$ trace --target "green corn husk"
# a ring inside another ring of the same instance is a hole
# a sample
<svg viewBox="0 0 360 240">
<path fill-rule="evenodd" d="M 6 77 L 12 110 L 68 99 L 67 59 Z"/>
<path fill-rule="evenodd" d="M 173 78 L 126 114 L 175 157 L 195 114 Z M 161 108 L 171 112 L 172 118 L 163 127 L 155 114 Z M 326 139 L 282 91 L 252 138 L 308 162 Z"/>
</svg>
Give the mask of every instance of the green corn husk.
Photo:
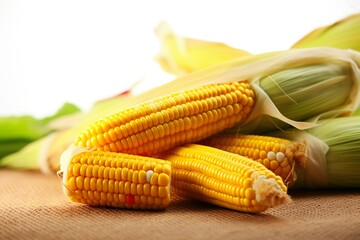
<svg viewBox="0 0 360 240">
<path fill-rule="evenodd" d="M 304 37 L 292 46 L 292 48 L 298 48 L 321 47 L 333 47 L 343 49 L 352 49 L 360 51 L 360 14 L 354 14 L 330 25 L 316 29 Z"/>
<path fill-rule="evenodd" d="M 0 159 L 0 168 L 3 167 L 30 170 L 40 170 L 44 173 L 53 173 L 57 171 L 59 167 L 59 158 L 62 152 L 70 145 L 82 128 L 82 126 L 90 123 L 116 110 L 122 103 L 126 99 L 135 99 L 132 95 L 124 94 L 95 102 L 91 110 L 88 112 L 73 111 L 73 113 L 69 113 L 60 117 L 59 113 L 64 113 L 64 110 L 70 110 L 68 104 L 65 104 L 66 109 L 64 108 L 51 118 L 45 118 L 47 125 L 46 124 L 47 129 L 51 129 L 54 131 L 49 132 L 39 139 L 35 139 L 32 141 L 26 141 L 26 144 L 22 145 L 21 150 L 18 146 L 22 142 L 16 144 L 14 151 L 9 152 L 10 149 L 4 146 L 4 152 L 6 148 L 6 156 L 2 159 Z M 7 146 L 11 145 L 10 140 L 7 140 Z M 2 150 L 0 140 L 0 155 Z"/>
<path fill-rule="evenodd" d="M 41 158 L 42 150 L 42 148 L 44 144 L 47 140 L 48 136 L 44 137 L 29 143 L 19 150 L 13 153 L 9 154 L 0 160 L 0 167 L 29 170 L 40 170 L 43 164 L 39 162 Z"/>
<path fill-rule="evenodd" d="M 12 153 L 19 151 L 22 148 L 31 142 L 31 140 L 27 139 L 16 139 L 12 140 L 4 140 L 0 141 L 0 159 Z M 1 164 L 1 160 L 0 161 L 0 165 Z"/>
<path fill-rule="evenodd" d="M 306 119 L 310 119 L 315 117 L 314 121 L 323 118 L 327 118 L 330 114 L 335 114 L 337 108 L 345 105 L 348 100 L 352 88 L 356 88 L 351 73 L 351 67 L 349 64 L 333 61 L 286 69 L 264 77 L 259 80 L 259 85 L 266 93 L 281 113 L 288 118 L 297 121 L 302 121 Z M 278 128 L 284 129 L 290 126 L 283 121 L 271 117 L 265 116 L 258 119 L 247 126 L 242 128 L 242 132 L 260 133 L 272 131 Z"/>
<path fill-rule="evenodd" d="M 341 118 L 328 120 L 317 127 L 308 130 L 308 133 L 321 140 L 329 146 L 329 150 L 326 155 L 327 174 L 328 182 L 326 187 L 360 187 L 360 117 L 348 117 L 346 118 Z"/>
<path fill-rule="evenodd" d="M 266 135 L 286 138 L 290 140 L 305 142 L 307 145 L 307 153 L 308 157 L 306 162 L 298 165 L 295 169 L 298 178 L 292 188 L 360 188 L 360 116 L 353 116 L 351 117 L 345 117 L 323 120 L 319 126 L 304 131 L 300 131 L 293 129 L 289 129 L 283 132 L 273 132 Z"/>
<path fill-rule="evenodd" d="M 78 107 L 70 103 L 64 103 L 62 107 L 54 114 L 50 116 L 40 119 L 28 115 L 22 116 L 8 116 L 0 117 L 0 165 L 2 161 L 2 158 L 10 154 L 14 153 L 18 151 L 28 144 L 49 134 L 52 132 L 57 130 L 57 128 L 50 125 L 50 121 L 51 122 L 64 116 L 67 116 L 80 111 Z"/>
<path fill-rule="evenodd" d="M 328 64 L 324 64 L 312 65 L 285 70 L 268 76 L 260 80 L 260 86 L 268 94 L 275 105 L 279 107 L 280 112 L 291 119 L 300 120 L 308 118 L 326 111 L 328 109 L 332 109 L 344 103 L 348 97 L 347 93 L 351 90 L 353 84 L 349 72 L 349 66 L 344 64 Z M 326 92 L 326 94 L 319 94 L 320 90 Z M 338 93 L 346 93 L 344 94 L 336 94 Z"/>
</svg>

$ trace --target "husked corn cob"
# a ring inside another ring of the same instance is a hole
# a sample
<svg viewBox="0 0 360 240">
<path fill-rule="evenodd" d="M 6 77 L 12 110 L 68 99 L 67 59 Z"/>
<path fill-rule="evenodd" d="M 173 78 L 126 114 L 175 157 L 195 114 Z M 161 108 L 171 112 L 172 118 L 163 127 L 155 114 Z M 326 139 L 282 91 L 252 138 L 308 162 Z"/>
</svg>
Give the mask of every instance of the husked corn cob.
<svg viewBox="0 0 360 240">
<path fill-rule="evenodd" d="M 94 123 L 81 133 L 74 145 L 92 149 L 141 155 L 152 156 L 181 144 L 198 141 L 220 131 L 233 126 L 237 123 L 245 121 L 252 109 L 254 104 L 254 94 L 247 81 L 222 84 L 213 84 L 186 91 L 179 92 L 159 97 L 154 99 L 126 109 L 115 114 L 109 116 Z"/>
<path fill-rule="evenodd" d="M 166 208 L 170 202 L 170 180 L 171 166 L 169 162 L 163 160 L 139 156 L 120 153 L 97 151 L 88 151 L 84 149 L 76 147 L 71 147 L 62 155 L 61 168 L 64 190 L 66 194 L 72 201 L 97 206 L 105 206 L 134 209 L 155 210 Z"/>
<path fill-rule="evenodd" d="M 296 179 L 296 173 L 294 169 L 297 162 L 303 164 L 305 160 L 305 145 L 302 143 L 292 142 L 286 139 L 267 136 L 253 135 L 247 135 L 228 134 L 224 135 L 215 135 L 200 142 L 202 144 L 244 156 L 254 160 L 260 163 L 277 175 L 280 176 L 287 185 L 293 183 Z"/>
<path fill-rule="evenodd" d="M 261 212 L 269 208 L 291 201 L 286 192 L 287 188 L 280 177 L 276 175 L 259 163 L 247 158 L 211 147 L 194 144 L 189 144 L 184 146 L 173 149 L 161 156 L 163 159 L 170 160 L 172 165 L 172 188 L 174 193 L 227 208 L 247 212 Z"/>
</svg>

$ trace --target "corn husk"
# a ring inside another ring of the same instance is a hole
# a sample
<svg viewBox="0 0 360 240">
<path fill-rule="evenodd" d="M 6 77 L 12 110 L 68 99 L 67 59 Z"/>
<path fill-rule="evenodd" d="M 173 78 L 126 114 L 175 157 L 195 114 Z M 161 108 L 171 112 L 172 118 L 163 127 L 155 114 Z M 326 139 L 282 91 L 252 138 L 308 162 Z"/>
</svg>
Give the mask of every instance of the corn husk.
<svg viewBox="0 0 360 240">
<path fill-rule="evenodd" d="M 173 32 L 167 23 L 160 23 L 156 32 L 159 39 L 160 46 L 160 51 L 157 58 L 160 65 L 164 70 L 177 76 L 227 61 L 250 55 L 248 52 L 218 42 L 204 41 L 187 38 L 178 35 Z M 330 25 L 313 30 L 302 38 L 291 47 L 293 49 L 302 48 L 325 47 L 330 47 L 344 49 L 351 49 L 360 51 L 360 14 L 355 14 L 344 18 Z"/>
<path fill-rule="evenodd" d="M 2 132 L 0 139 L 0 144 L 2 141 L 6 144 L 1 144 L 0 149 L 0 154 L 5 150 L 9 152 L 0 161 L 0 167 L 14 168 L 19 169 L 39 169 L 43 172 L 48 173 L 56 172 L 59 166 L 59 162 L 58 158 L 63 150 L 69 146 L 73 142 L 83 125 L 86 125 L 114 111 L 124 98 L 130 97 L 130 95 L 120 95 L 114 97 L 95 102 L 92 108 L 89 112 L 84 112 L 75 107 L 71 104 L 65 104 L 55 115 L 39 120 L 27 117 L 18 117 L 15 122 L 9 123 L 8 125 L 0 124 L 3 128 L 7 127 L 8 132 Z M 26 140 L 25 142 L 21 141 L 15 141 L 20 138 Z M 14 144 L 13 149 L 8 149 Z M 38 134 L 41 130 L 42 135 Z M 16 131 L 11 131 L 16 128 Z"/>
<path fill-rule="evenodd" d="M 271 100 L 282 115 L 291 120 L 300 121 L 316 122 L 321 119 L 351 114 L 357 106 L 357 99 L 354 104 L 347 105 L 350 101 L 351 95 L 358 95 L 354 91 L 359 88 L 358 83 L 358 76 L 354 78 L 353 71 L 353 67 L 355 67 L 355 74 L 358 74 L 357 66 L 352 66 L 345 62 L 330 61 L 321 62 L 287 69 L 265 76 L 258 81 L 259 86 Z M 241 127 L 243 132 L 259 133 L 268 132 L 277 129 L 284 129 L 288 127 L 290 122 L 281 120 L 280 118 L 272 117 L 269 114 L 250 119 L 249 124 L 245 127 Z M 348 109 L 345 108 L 346 104 Z"/>
<path fill-rule="evenodd" d="M 326 155 L 327 175 L 327 183 L 324 187 L 360 187 L 360 117 L 351 117 L 347 118 L 332 119 L 324 122 L 319 126 L 313 129 L 307 130 L 310 134 L 324 142 L 329 146 L 329 150 Z"/>
<path fill-rule="evenodd" d="M 297 165 L 296 169 L 297 179 L 292 188 L 360 188 L 360 116 L 353 116 L 351 117 L 345 117 L 323 120 L 319 126 L 305 131 L 301 131 L 293 129 L 288 129 L 283 132 L 276 132 L 270 133 L 267 135 L 281 137 L 306 143 L 307 147 L 307 158 L 306 162 Z"/>
<path fill-rule="evenodd" d="M 321 47 L 333 47 L 343 49 L 352 49 L 360 51 L 360 14 L 354 14 L 336 22 L 328 26 L 322 27 L 314 30 L 301 39 L 291 47 L 294 48 L 298 48 Z"/>
<path fill-rule="evenodd" d="M 156 27 L 156 34 L 160 43 L 160 51 L 157 57 L 157 60 L 165 71 L 175 74 L 179 76 L 191 72 L 218 64 L 235 58 L 250 55 L 248 52 L 234 48 L 222 43 L 201 40 L 183 37 L 173 32 L 168 23 L 162 22 Z"/>
<path fill-rule="evenodd" d="M 16 153 L 29 144 L 50 134 L 59 130 L 59 128 L 51 125 L 51 122 L 57 119 L 77 113 L 81 110 L 78 107 L 70 103 L 65 103 L 57 112 L 50 116 L 39 119 L 29 115 L 15 116 L 8 116 L 0 117 L 0 167 L 25 168 L 27 169 L 35 167 L 37 163 L 32 163 L 31 161 L 27 161 L 27 158 L 18 158 Z M 29 152 L 25 149 L 23 152 Z M 15 153 L 15 157 L 11 155 Z M 30 152 L 37 152 L 31 150 Z"/>
<path fill-rule="evenodd" d="M 41 166 L 44 166 L 43 172 L 49 172 L 48 170 L 47 163 L 39 162 L 43 159 L 41 155 L 48 138 L 51 134 L 31 142 L 27 144 L 20 149 L 13 153 L 9 154 L 1 159 L 0 164 L 0 168 L 3 167 L 16 169 L 27 170 L 41 170 Z"/>
</svg>

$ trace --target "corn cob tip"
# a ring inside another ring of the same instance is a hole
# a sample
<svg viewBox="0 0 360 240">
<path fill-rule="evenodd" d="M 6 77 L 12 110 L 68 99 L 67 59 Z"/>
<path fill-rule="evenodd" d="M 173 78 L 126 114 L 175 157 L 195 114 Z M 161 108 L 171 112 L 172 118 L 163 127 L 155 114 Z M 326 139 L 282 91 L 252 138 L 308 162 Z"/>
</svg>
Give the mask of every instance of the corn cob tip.
<svg viewBox="0 0 360 240">
<path fill-rule="evenodd" d="M 268 178 L 264 175 L 258 175 L 258 173 L 254 172 L 251 177 L 254 179 L 253 186 L 256 201 L 265 206 L 269 208 L 275 207 L 282 204 L 288 203 L 292 202 L 290 197 L 281 187 L 276 181 L 274 178 Z"/>
<path fill-rule="evenodd" d="M 82 147 L 74 146 L 76 145 L 72 145 L 64 151 L 61 155 L 60 160 L 60 170 L 57 172 L 65 174 L 68 167 L 70 161 L 74 156 L 83 152 L 90 151 Z"/>
<path fill-rule="evenodd" d="M 71 159 L 76 155 L 77 155 L 83 152 L 89 151 L 87 149 L 73 145 L 72 145 L 64 151 L 61 155 L 60 160 L 60 168 L 57 172 L 58 177 L 61 179 L 63 185 L 63 189 L 65 194 L 68 194 L 69 189 L 66 187 L 67 173 Z"/>
<path fill-rule="evenodd" d="M 296 151 L 294 154 L 295 163 L 299 165 L 303 168 L 306 168 L 306 164 L 308 156 L 308 151 L 307 149 L 308 143 L 305 141 L 301 142 L 294 143 Z"/>
</svg>

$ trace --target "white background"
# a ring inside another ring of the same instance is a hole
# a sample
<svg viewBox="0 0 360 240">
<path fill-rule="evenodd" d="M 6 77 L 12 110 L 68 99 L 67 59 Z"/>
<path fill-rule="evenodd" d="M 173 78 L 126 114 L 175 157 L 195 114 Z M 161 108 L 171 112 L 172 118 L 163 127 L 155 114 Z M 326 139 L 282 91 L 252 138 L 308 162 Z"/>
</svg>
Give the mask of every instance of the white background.
<svg viewBox="0 0 360 240">
<path fill-rule="evenodd" d="M 67 0 L 63 1 L 47 0 L 0 0 L 0 116 L 30 114 L 40 118 L 53 113 L 66 101 L 74 103 L 86 111 L 96 100 L 112 96 L 126 90 L 136 81 L 143 79 L 143 86 L 159 84 L 170 79 L 170 75 L 163 75 L 153 59 L 159 47 L 153 30 L 161 20 L 166 20 L 177 34 L 194 38 L 222 42 L 255 54 L 270 51 L 287 49 L 303 36 L 315 28 L 330 24 L 353 13 L 360 12 L 360 0 L 274 0 L 230 1 L 226 0 L 206 1 L 165 1 L 155 0 L 105 1 Z"/>
</svg>

